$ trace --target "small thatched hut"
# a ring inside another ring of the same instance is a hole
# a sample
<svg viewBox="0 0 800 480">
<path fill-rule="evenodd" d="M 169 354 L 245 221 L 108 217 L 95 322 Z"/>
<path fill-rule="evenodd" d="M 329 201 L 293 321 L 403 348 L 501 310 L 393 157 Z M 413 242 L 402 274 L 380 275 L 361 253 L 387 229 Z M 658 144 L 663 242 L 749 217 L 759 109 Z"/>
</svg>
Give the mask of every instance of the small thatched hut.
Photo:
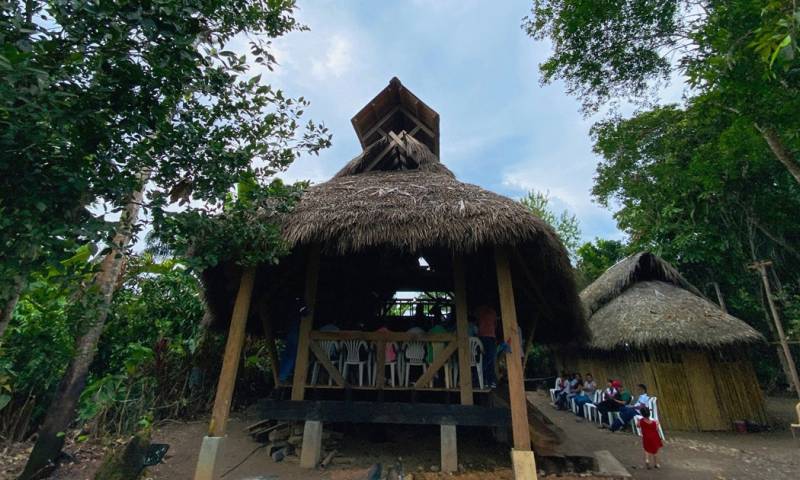
<svg viewBox="0 0 800 480">
<path fill-rule="evenodd" d="M 658 397 L 661 420 L 665 427 L 678 430 L 729 430 L 737 420 L 765 421 L 763 397 L 747 354 L 746 344 L 763 341 L 763 336 L 744 322 L 726 313 L 706 298 L 671 265 L 652 253 L 643 252 L 631 256 L 617 263 L 581 292 L 580 296 L 587 313 L 592 340 L 585 348 L 563 355 L 562 364 L 567 370 L 590 372 L 600 381 L 610 378 L 620 378 L 630 389 L 640 383 L 647 384 L 652 394 Z"/>
<path fill-rule="evenodd" d="M 527 342 L 555 343 L 588 337 L 566 250 L 552 228 L 516 201 L 459 181 L 439 160 L 439 115 L 395 79 L 351 120 L 364 150 L 330 180 L 307 189 L 295 209 L 283 220 L 283 235 L 292 252 L 278 264 L 242 269 L 230 262 L 205 271 L 203 278 L 214 327 L 230 330 L 210 431 L 197 470 L 207 473 L 228 414 L 242 340 L 246 329 L 267 337 L 277 388 L 291 391 L 291 401 L 267 401 L 263 410 L 266 419 L 306 421 L 300 466 L 313 467 L 319 459 L 321 422 L 436 424 L 442 425 L 442 471 L 456 470 L 456 425 L 512 426 L 514 448 L 512 458 L 517 478 L 535 478 L 520 355 L 506 355 L 510 409 L 489 406 L 489 389 L 474 388 L 471 378 L 468 312 L 485 303 L 494 306 L 501 316 L 499 337 L 517 346 L 521 330 Z M 372 381 L 351 383 L 324 352 L 322 344 L 367 341 L 378 373 L 384 371 L 386 344 L 416 342 L 445 345 L 427 365 L 427 369 L 412 385 L 387 385 L 381 373 Z M 392 318 L 390 305 L 398 292 L 439 292 L 449 299 L 456 331 L 444 333 L 409 333 L 401 318 Z M 280 381 L 274 340 L 296 330 L 297 352 L 283 365 L 294 365 L 291 379 Z M 444 387 L 431 387 L 434 373 L 457 362 L 458 380 Z M 318 362 L 328 372 L 332 385 L 309 384 L 309 363 Z M 312 390 L 321 401 L 306 400 L 306 390 Z M 297 298 L 307 305 L 300 317 Z M 351 402 L 354 390 L 361 402 Z M 426 395 L 425 402 L 418 401 L 417 394 Z"/>
</svg>

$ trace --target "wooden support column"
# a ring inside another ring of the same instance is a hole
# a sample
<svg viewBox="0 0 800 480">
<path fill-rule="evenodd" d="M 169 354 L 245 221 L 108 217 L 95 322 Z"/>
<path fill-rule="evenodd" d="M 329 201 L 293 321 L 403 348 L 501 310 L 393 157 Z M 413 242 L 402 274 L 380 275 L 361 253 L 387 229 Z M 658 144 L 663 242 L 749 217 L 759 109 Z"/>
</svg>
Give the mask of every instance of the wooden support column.
<svg viewBox="0 0 800 480">
<path fill-rule="evenodd" d="M 243 271 L 233 311 L 220 374 L 215 399 L 208 435 L 204 438 L 195 473 L 194 480 L 212 480 L 218 449 L 221 439 L 225 434 L 226 425 L 230 410 L 233 392 L 245 336 L 245 329 L 250 306 L 255 275 L 255 267 L 249 267 Z"/>
<path fill-rule="evenodd" d="M 305 304 L 308 309 L 308 313 L 301 319 L 298 334 L 298 346 L 293 378 L 293 384 L 291 400 L 303 400 L 308 371 L 309 351 L 310 334 L 313 326 L 313 321 L 318 281 L 320 258 L 320 249 L 319 245 L 311 245 L 309 249 L 306 268 L 305 300 Z"/>
<path fill-rule="evenodd" d="M 511 410 L 513 443 L 514 447 L 512 451 L 512 463 L 516 480 L 537 479 L 535 462 L 531 448 L 530 430 L 527 414 L 527 401 L 524 388 L 524 381 L 521 356 L 512 348 L 512 354 L 505 353 L 508 372 L 509 400 Z M 495 257 L 503 333 L 504 339 L 512 346 L 520 344 L 516 311 L 512 280 L 508 254 L 506 250 L 496 246 Z"/>
<path fill-rule="evenodd" d="M 231 402 L 245 337 L 245 329 L 250 306 L 255 274 L 255 268 L 250 267 L 243 271 L 232 315 L 222 366 L 218 383 L 209 431 L 210 436 L 219 437 L 224 436 L 226 424 L 230 411 Z"/>
<path fill-rule="evenodd" d="M 456 472 L 458 468 L 457 441 L 457 429 L 456 425 L 440 425 L 441 459 L 441 472 L 448 473 Z"/>
<path fill-rule="evenodd" d="M 462 405 L 473 405 L 472 374 L 471 374 L 469 342 L 468 308 L 467 304 L 465 271 L 463 258 L 459 256 L 453 257 L 454 277 L 454 293 L 455 299 L 456 321 L 457 344 L 459 372 L 459 383 L 461 402 Z"/>
<path fill-rule="evenodd" d="M 266 308 L 266 304 L 261 303 L 259 310 L 259 314 L 262 322 L 262 327 L 267 345 L 267 355 L 270 362 L 275 387 L 277 388 L 280 384 L 279 375 L 280 366 L 277 352 L 277 348 L 270 318 Z"/>
</svg>

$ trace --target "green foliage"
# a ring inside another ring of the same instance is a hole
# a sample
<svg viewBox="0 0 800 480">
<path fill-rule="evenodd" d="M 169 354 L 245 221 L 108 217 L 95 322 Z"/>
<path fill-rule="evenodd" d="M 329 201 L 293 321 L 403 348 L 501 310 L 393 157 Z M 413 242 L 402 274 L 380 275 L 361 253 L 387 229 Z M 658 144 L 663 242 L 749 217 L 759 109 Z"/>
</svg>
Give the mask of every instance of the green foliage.
<svg viewBox="0 0 800 480">
<path fill-rule="evenodd" d="M 216 213 L 213 209 L 188 211 L 175 214 L 166 214 L 157 223 L 155 234 L 161 242 L 174 251 L 186 256 L 189 265 L 200 270 L 225 261 L 230 261 L 242 265 L 271 264 L 276 263 L 280 257 L 289 251 L 282 238 L 279 219 L 291 210 L 308 184 L 285 185 L 279 180 L 275 180 L 263 187 L 252 181 L 239 184 L 239 194 L 229 196 L 221 213 Z"/>
<path fill-rule="evenodd" d="M 577 251 L 578 260 L 577 265 L 581 287 L 584 287 L 595 280 L 609 268 L 628 255 L 628 248 L 623 242 L 615 240 L 608 240 L 597 238 L 592 242 L 587 242 L 580 246 Z"/>
<path fill-rule="evenodd" d="M 141 172 L 151 172 L 146 206 L 156 220 L 164 209 L 207 207 L 221 203 L 232 187 L 245 176 L 254 175 L 263 185 L 272 174 L 285 168 L 302 152 L 315 152 L 329 144 L 329 135 L 323 126 L 300 120 L 308 103 L 302 97 L 294 99 L 262 82 L 261 75 L 250 73 L 251 64 L 268 71 L 275 67 L 268 40 L 302 28 L 294 18 L 294 0 L 259 1 L 167 0 L 156 2 L 63 2 L 36 0 L 4 3 L 0 15 L 0 213 L 0 306 L 13 295 L 14 285 L 79 246 L 107 241 L 117 225 L 103 215 L 121 211 Z M 248 34 L 249 54 L 242 55 L 226 49 L 235 35 Z"/>
<path fill-rule="evenodd" d="M 580 240 L 580 226 L 576 216 L 565 209 L 558 215 L 551 210 L 549 193 L 536 191 L 530 191 L 527 196 L 520 199 L 521 203 L 537 216 L 553 228 L 556 232 L 574 261 Z"/>
</svg>

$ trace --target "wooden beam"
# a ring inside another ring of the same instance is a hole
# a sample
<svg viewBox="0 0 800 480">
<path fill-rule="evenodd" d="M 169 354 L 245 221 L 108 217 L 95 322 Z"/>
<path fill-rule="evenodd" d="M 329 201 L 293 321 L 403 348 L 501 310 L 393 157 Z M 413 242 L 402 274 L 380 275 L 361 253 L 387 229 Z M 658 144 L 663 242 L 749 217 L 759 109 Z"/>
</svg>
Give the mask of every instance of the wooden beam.
<svg viewBox="0 0 800 480">
<path fill-rule="evenodd" d="M 262 303 L 259 308 L 259 315 L 261 319 L 262 326 L 267 344 L 267 355 L 270 362 L 274 384 L 276 387 L 280 384 L 279 375 L 280 369 L 276 343 L 268 311 L 265 303 Z"/>
<path fill-rule="evenodd" d="M 369 342 L 376 342 L 380 341 L 389 342 L 406 342 L 410 341 L 433 342 L 449 342 L 456 341 L 456 334 L 450 333 L 422 333 L 400 332 L 376 331 L 372 332 L 352 330 L 332 331 L 321 331 L 315 330 L 310 333 L 310 338 L 314 340 L 363 340 Z"/>
<path fill-rule="evenodd" d="M 393 108 L 379 120 L 379 121 L 375 123 L 373 127 L 361 136 L 362 142 L 362 147 L 366 147 L 363 142 L 364 142 L 374 133 L 380 129 L 382 125 L 396 113 L 401 107 L 398 105 Z"/>
<path fill-rule="evenodd" d="M 497 407 L 469 406 L 456 404 L 389 402 L 384 403 L 361 401 L 309 401 L 263 400 L 256 404 L 262 418 L 280 421 L 297 421 L 314 420 L 323 422 L 393 424 L 439 425 L 493 426 L 508 426 L 510 419 L 509 409 Z"/>
<path fill-rule="evenodd" d="M 458 256 L 453 258 L 454 276 L 454 293 L 456 320 L 456 328 L 458 355 L 460 400 L 462 405 L 473 405 L 472 375 L 471 369 L 469 340 L 468 309 L 466 294 L 466 284 L 464 263 L 462 257 Z"/>
<path fill-rule="evenodd" d="M 346 380 L 342 376 L 338 369 L 333 365 L 327 355 L 315 341 L 309 341 L 309 347 L 311 351 L 315 356 L 317 360 L 325 369 L 337 385 L 344 388 L 348 387 Z"/>
<path fill-rule="evenodd" d="M 308 309 L 308 313 L 301 319 L 298 334 L 298 347 L 293 377 L 292 400 L 302 400 L 304 397 L 304 391 L 306 384 L 308 369 L 310 335 L 313 325 L 313 320 L 314 314 L 320 262 L 320 245 L 311 245 L 309 248 L 306 269 L 305 304 Z"/>
<path fill-rule="evenodd" d="M 527 413 L 527 402 L 524 387 L 524 378 L 522 370 L 521 356 L 515 352 L 510 355 L 506 353 L 506 363 L 508 371 L 509 396 L 512 418 L 512 433 L 515 450 L 530 451 L 531 443 Z M 500 247 L 495 247 L 495 257 L 504 339 L 511 345 L 519 345 L 516 310 L 511 273 L 508 254 L 506 250 Z"/>
<path fill-rule="evenodd" d="M 444 350 L 439 353 L 423 375 L 419 377 L 415 383 L 415 389 L 423 389 L 429 386 L 435 373 L 444 366 L 444 364 L 452 355 L 456 350 L 458 346 L 456 342 L 450 342 Z"/>
<path fill-rule="evenodd" d="M 534 318 L 529 325 L 529 330 L 527 334 L 524 349 L 523 374 L 525 373 L 530 352 L 531 348 L 533 344 L 533 340 L 538 322 L 538 318 Z"/>
<path fill-rule="evenodd" d="M 245 330 L 251 301 L 255 275 L 255 267 L 248 267 L 243 272 L 240 280 L 240 284 L 233 310 L 219 379 L 217 387 L 211 421 L 209 427 L 209 437 L 224 437 L 226 425 L 230 411 L 231 404 L 241 353 L 245 338 Z"/>
</svg>

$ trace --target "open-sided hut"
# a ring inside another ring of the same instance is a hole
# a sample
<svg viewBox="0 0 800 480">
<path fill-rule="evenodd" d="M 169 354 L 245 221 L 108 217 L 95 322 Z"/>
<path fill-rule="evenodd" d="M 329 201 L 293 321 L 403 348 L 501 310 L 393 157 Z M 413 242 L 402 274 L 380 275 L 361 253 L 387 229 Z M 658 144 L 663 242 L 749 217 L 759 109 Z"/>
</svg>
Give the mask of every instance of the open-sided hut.
<svg viewBox="0 0 800 480">
<path fill-rule="evenodd" d="M 620 378 L 629 389 L 640 383 L 648 385 L 651 395 L 657 396 L 662 424 L 667 428 L 679 430 L 729 430 L 737 420 L 765 421 L 765 415 L 762 394 L 745 348 L 747 344 L 764 340 L 758 332 L 741 320 L 728 314 L 706 298 L 671 265 L 653 253 L 643 252 L 626 258 L 613 266 L 580 293 L 586 311 L 592 339 L 583 350 L 562 355 L 562 363 L 567 370 L 593 373 L 596 379 Z"/>
<path fill-rule="evenodd" d="M 320 422 L 433 423 L 442 425 L 442 469 L 456 469 L 456 425 L 511 425 L 513 436 L 512 458 L 517 478 L 535 478 L 520 355 L 506 356 L 511 410 L 478 405 L 479 396 L 490 394 L 473 387 L 469 362 L 468 312 L 480 304 L 493 304 L 501 315 L 501 338 L 516 346 L 520 329 L 528 342 L 555 343 L 585 337 L 585 326 L 566 251 L 553 230 L 518 202 L 460 181 L 439 160 L 439 116 L 395 79 L 351 120 L 364 151 L 341 169 L 331 180 L 309 188 L 284 222 L 283 234 L 292 252 L 277 264 L 243 270 L 227 263 L 204 272 L 205 294 L 217 328 L 229 328 L 230 332 L 206 451 L 210 451 L 224 432 L 240 345 L 246 328 L 271 340 L 290 331 L 297 316 L 297 297 L 304 300 L 310 311 L 299 320 L 298 346 L 293 377 L 278 387 L 291 389 L 291 401 L 266 401 L 265 418 L 307 421 L 300 465 L 313 466 L 318 460 Z M 444 344 L 428 369 L 413 385 L 389 387 L 381 374 L 369 386 L 349 383 L 321 349 L 321 341 L 360 339 L 371 343 L 376 356 L 376 371 L 383 372 L 386 342 L 424 341 Z M 452 333 L 407 334 L 401 318 L 391 318 L 387 308 L 398 291 L 445 292 L 457 326 Z M 459 382 L 451 388 L 431 386 L 431 378 L 452 357 L 458 360 Z M 316 359 L 333 379 L 333 385 L 309 385 L 309 364 Z M 306 392 L 312 388 L 320 401 L 307 401 Z M 334 324 L 340 331 L 320 331 L 320 326 Z M 359 394 L 358 406 L 347 402 L 354 392 Z M 385 324 L 391 332 L 374 331 Z M 207 457 L 201 455 L 198 473 Z M 278 358 L 272 350 L 273 366 Z"/>
</svg>

